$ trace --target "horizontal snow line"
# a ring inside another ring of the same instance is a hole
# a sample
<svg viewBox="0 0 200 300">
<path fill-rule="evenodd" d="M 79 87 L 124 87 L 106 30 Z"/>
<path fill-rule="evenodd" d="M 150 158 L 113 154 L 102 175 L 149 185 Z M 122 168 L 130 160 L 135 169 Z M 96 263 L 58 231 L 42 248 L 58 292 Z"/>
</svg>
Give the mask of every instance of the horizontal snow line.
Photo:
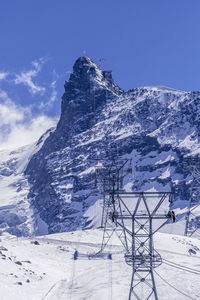
<svg viewBox="0 0 200 300">
<path fill-rule="evenodd" d="M 81 245 L 93 247 L 100 248 L 102 244 L 100 243 L 90 243 L 74 241 L 63 241 L 55 239 L 49 239 L 36 237 L 34 240 L 34 238 L 30 239 L 33 241 L 37 240 L 45 242 L 51 242 L 57 244 L 68 245 L 66 244 L 70 245 L 74 245 L 73 244 L 77 245 Z M 119 248 L 119 247 L 123 248 L 123 246 L 121 245 L 108 245 L 108 248 Z"/>
</svg>

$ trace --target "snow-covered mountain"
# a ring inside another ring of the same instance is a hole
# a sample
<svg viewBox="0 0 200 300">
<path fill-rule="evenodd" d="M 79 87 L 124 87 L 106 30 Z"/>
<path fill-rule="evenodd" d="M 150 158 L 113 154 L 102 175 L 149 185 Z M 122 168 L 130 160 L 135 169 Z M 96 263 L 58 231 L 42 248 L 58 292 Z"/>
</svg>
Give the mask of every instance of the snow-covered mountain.
<svg viewBox="0 0 200 300">
<path fill-rule="evenodd" d="M 173 207 L 177 215 L 177 222 L 168 224 L 154 236 L 154 245 L 162 257 L 162 265 L 154 270 L 158 296 L 161 300 L 200 299 L 198 261 L 200 257 L 200 241 L 194 238 L 178 236 L 184 232 L 185 221 L 184 217 L 189 196 L 191 181 L 191 175 L 184 172 L 184 156 L 195 157 L 200 153 L 199 140 L 200 126 L 199 122 L 200 104 L 200 92 L 182 92 L 163 87 L 148 87 L 138 88 L 125 92 L 114 84 L 111 71 L 103 71 L 87 57 L 81 57 L 75 62 L 73 71 L 65 85 L 65 92 L 62 98 L 62 112 L 57 127 L 49 129 L 35 144 L 11 151 L 0 151 L 0 231 L 1 235 L 0 260 L 1 264 L 0 281 L 0 299 L 23 300 L 92 299 L 128 299 L 128 295 L 132 269 L 124 260 L 124 249 L 118 238 L 113 235 L 102 256 L 95 259 L 90 255 L 100 251 L 102 232 L 99 228 L 102 210 L 100 193 L 94 189 L 95 158 L 103 158 L 103 162 L 111 156 L 131 159 L 133 173 L 126 176 L 124 180 L 125 191 L 175 191 L 175 200 Z M 145 294 L 145 286 L 140 292 Z M 78 256 L 75 260 L 75 252 Z"/>
<path fill-rule="evenodd" d="M 62 107 L 61 116 L 56 129 L 52 130 L 39 141 L 38 145 L 32 146 L 28 164 L 21 172 L 27 187 L 25 201 L 30 210 L 29 214 L 34 226 L 30 232 L 51 233 L 67 231 L 98 226 L 101 215 L 101 195 L 94 191 L 94 172 L 95 158 L 108 157 L 112 154 L 116 157 L 124 157 L 132 159 L 133 176 L 125 178 L 125 189 L 136 191 L 154 190 L 175 192 L 176 207 L 185 207 L 189 196 L 190 176 L 184 175 L 183 157 L 187 155 L 192 156 L 198 155 L 200 151 L 199 142 L 200 124 L 199 120 L 200 106 L 200 92 L 183 92 L 164 87 L 148 87 L 136 88 L 125 92 L 114 83 L 111 71 L 103 71 L 87 57 L 80 57 L 75 63 L 69 80 L 65 82 L 65 90 L 62 100 Z M 0 164 L 2 168 L 12 166 L 10 173 L 4 170 L 1 174 L 2 181 L 7 182 L 13 178 L 13 171 L 16 167 L 10 163 L 10 158 Z M 25 220 L 22 224 L 30 221 Z M 22 189 L 24 194 L 26 189 Z"/>
<path fill-rule="evenodd" d="M 53 129 L 49 129 L 40 139 L 37 143 L 19 148 L 14 150 L 4 150 L 0 151 L 0 223 L 0 233 L 7 232 L 14 235 L 21 236 L 29 236 L 35 234 L 40 234 L 40 231 L 38 229 L 38 222 L 43 234 L 48 232 L 47 228 L 43 226 L 45 223 L 38 217 L 34 210 L 34 208 L 30 203 L 28 195 L 30 190 L 30 186 L 27 178 L 24 173 L 28 163 L 35 152 L 39 151 L 44 141 L 48 136 Z"/>
</svg>

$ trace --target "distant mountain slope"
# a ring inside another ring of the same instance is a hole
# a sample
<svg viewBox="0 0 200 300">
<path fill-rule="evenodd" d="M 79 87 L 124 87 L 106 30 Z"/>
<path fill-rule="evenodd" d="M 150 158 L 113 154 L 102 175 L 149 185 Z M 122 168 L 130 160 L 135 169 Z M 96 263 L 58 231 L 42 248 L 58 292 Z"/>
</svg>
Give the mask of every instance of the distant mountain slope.
<svg viewBox="0 0 200 300">
<path fill-rule="evenodd" d="M 119 157 L 127 157 L 132 158 L 133 178 L 126 178 L 125 182 L 129 190 L 139 191 L 153 189 L 159 191 L 168 191 L 172 189 L 175 191 L 176 200 L 187 200 L 189 191 L 189 176 L 184 179 L 183 168 L 183 155 L 197 155 L 200 151 L 199 142 L 200 124 L 199 120 L 200 108 L 200 92 L 183 92 L 164 87 L 152 87 L 136 88 L 125 92 L 114 84 L 111 72 L 107 71 L 101 71 L 88 57 L 80 57 L 74 64 L 73 71 L 65 85 L 65 92 L 62 98 L 62 112 L 56 130 L 50 134 L 39 151 L 32 156 L 25 173 L 28 177 L 30 188 L 29 199 L 42 219 L 47 225 L 50 233 L 76 229 L 78 228 L 98 225 L 95 215 L 101 213 L 97 200 L 102 197 L 93 192 L 94 182 L 94 162 L 91 158 L 106 157 L 111 153 Z"/>
<path fill-rule="evenodd" d="M 19 236 L 29 236 L 33 234 L 38 232 L 37 224 L 40 219 L 35 213 L 34 208 L 31 204 L 29 200 L 28 195 L 30 190 L 30 186 L 26 176 L 25 177 L 24 172 L 30 159 L 35 152 L 39 151 L 44 141 L 52 130 L 51 128 L 42 136 L 38 142 L 32 145 L 28 145 L 15 150 L 4 150 L 0 151 L 0 222 L 0 234 L 6 231 L 12 234 Z M 42 232 L 47 234 L 47 230 Z M 40 222 L 40 227 L 43 222 Z"/>
</svg>

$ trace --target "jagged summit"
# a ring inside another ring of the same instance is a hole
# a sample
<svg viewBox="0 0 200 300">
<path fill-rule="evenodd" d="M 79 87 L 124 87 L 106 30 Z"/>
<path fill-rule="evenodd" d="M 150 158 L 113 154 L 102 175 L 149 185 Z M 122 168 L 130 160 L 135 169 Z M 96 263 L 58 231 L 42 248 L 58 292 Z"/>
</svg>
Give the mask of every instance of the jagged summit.
<svg viewBox="0 0 200 300">
<path fill-rule="evenodd" d="M 71 80 L 73 78 L 71 78 L 73 75 L 78 77 L 81 78 L 87 77 L 92 75 L 93 76 L 101 75 L 101 72 L 97 65 L 88 57 L 84 56 L 80 57 L 75 61 L 73 68 L 73 72 L 70 77 Z M 97 74 L 98 73 L 100 74 Z"/>
<path fill-rule="evenodd" d="M 104 106 L 107 102 L 111 100 L 115 97 L 121 95 L 123 92 L 114 82 L 111 71 L 103 71 L 89 58 L 84 56 L 77 59 L 73 67 L 73 71 L 70 75 L 70 79 L 65 82 L 65 91 L 62 98 L 61 116 L 60 120 L 58 124 L 58 128 L 67 128 L 65 131 L 69 131 L 68 127 L 75 127 L 75 123 L 77 123 L 78 119 L 84 117 L 76 128 L 78 129 L 77 133 L 85 129 L 93 123 L 96 112 L 102 110 Z"/>
<path fill-rule="evenodd" d="M 101 71 L 95 63 L 89 58 L 85 56 L 81 57 L 79 57 L 74 64 L 73 69 L 73 71 L 70 75 L 69 81 L 66 81 L 65 88 L 66 90 L 67 88 L 67 84 L 73 82 L 77 89 L 78 89 L 86 91 L 87 90 L 91 88 L 91 84 L 95 77 L 97 81 L 101 81 L 102 79 L 102 73 Z"/>
<path fill-rule="evenodd" d="M 91 58 L 90 58 L 86 56 L 81 56 L 75 61 L 74 66 L 75 68 L 75 65 L 81 64 L 79 65 L 83 64 L 81 65 L 88 64 L 93 64 L 94 63 Z"/>
<path fill-rule="evenodd" d="M 73 72 L 70 77 L 70 80 L 73 80 L 75 75 L 77 77 L 80 79 L 87 79 L 91 81 L 91 79 L 96 77 L 96 80 L 99 81 L 105 81 L 105 84 L 107 84 L 107 88 L 111 88 L 113 84 L 114 87 L 114 80 L 112 76 L 112 71 L 109 70 L 105 71 L 107 70 L 102 71 L 99 66 L 88 57 L 84 56 L 82 56 L 77 59 L 73 67 Z"/>
<path fill-rule="evenodd" d="M 85 56 L 83 56 L 78 58 L 74 64 L 73 68 L 73 72 L 70 74 L 70 78 L 65 83 L 65 93 L 71 92 L 74 89 L 76 89 L 76 92 L 93 93 L 98 92 L 98 89 L 106 89 L 108 92 L 111 91 L 115 93 L 120 94 L 124 91 L 116 85 L 115 86 L 114 80 L 112 76 L 112 71 L 105 71 L 107 70 L 102 71 L 99 66 L 98 66 L 89 58 Z"/>
<path fill-rule="evenodd" d="M 69 79 L 65 84 L 65 90 L 62 99 L 62 107 L 61 116 L 55 131 L 50 134 L 39 151 L 33 155 L 26 170 L 31 186 L 29 196 L 31 202 L 39 214 L 41 219 L 47 224 L 49 232 L 56 232 L 96 225 L 95 220 L 90 210 L 99 200 L 100 196 L 93 196 L 92 191 L 94 184 L 94 179 L 92 158 L 97 157 L 99 152 L 104 158 L 113 148 L 120 157 L 126 156 L 132 158 L 134 179 L 124 178 L 129 190 L 142 191 L 153 189 L 159 191 L 169 191 L 173 187 L 177 191 L 178 199 L 183 201 L 187 196 L 189 183 L 185 183 L 183 171 L 183 157 L 188 154 L 200 152 L 199 142 L 200 138 L 200 125 L 199 121 L 200 107 L 200 92 L 180 92 L 161 87 L 151 87 L 135 88 L 127 92 L 122 91 L 114 82 L 111 71 L 103 71 L 89 58 L 84 56 L 77 59 Z"/>
</svg>

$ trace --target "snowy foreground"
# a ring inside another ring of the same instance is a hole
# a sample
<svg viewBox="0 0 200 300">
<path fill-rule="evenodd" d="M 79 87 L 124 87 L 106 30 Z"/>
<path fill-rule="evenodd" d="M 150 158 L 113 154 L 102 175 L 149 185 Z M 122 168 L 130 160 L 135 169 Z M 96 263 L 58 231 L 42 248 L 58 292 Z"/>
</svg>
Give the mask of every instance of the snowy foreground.
<svg viewBox="0 0 200 300">
<path fill-rule="evenodd" d="M 80 299 L 92 299 L 98 300 L 109 299 L 128 299 L 129 287 L 131 276 L 131 267 L 125 263 L 123 249 L 117 237 L 113 236 L 111 243 L 105 250 L 106 253 L 112 253 L 112 260 L 108 258 L 106 254 L 104 258 L 98 259 L 88 259 L 88 255 L 97 252 L 100 246 L 102 235 L 102 231 L 98 229 L 63 233 L 33 238 L 18 238 L 5 233 L 1 238 L 0 258 L 0 300 L 25 300 L 29 299 L 42 300 L 50 300 L 67 299 L 71 300 Z M 175 235 L 163 233 L 157 233 L 154 238 L 155 246 L 163 258 L 163 264 L 156 269 L 155 277 L 159 299 L 164 300 L 200 299 L 200 241 L 196 239 Z M 77 250 L 79 254 L 77 260 L 74 260 L 74 252 Z"/>
</svg>

